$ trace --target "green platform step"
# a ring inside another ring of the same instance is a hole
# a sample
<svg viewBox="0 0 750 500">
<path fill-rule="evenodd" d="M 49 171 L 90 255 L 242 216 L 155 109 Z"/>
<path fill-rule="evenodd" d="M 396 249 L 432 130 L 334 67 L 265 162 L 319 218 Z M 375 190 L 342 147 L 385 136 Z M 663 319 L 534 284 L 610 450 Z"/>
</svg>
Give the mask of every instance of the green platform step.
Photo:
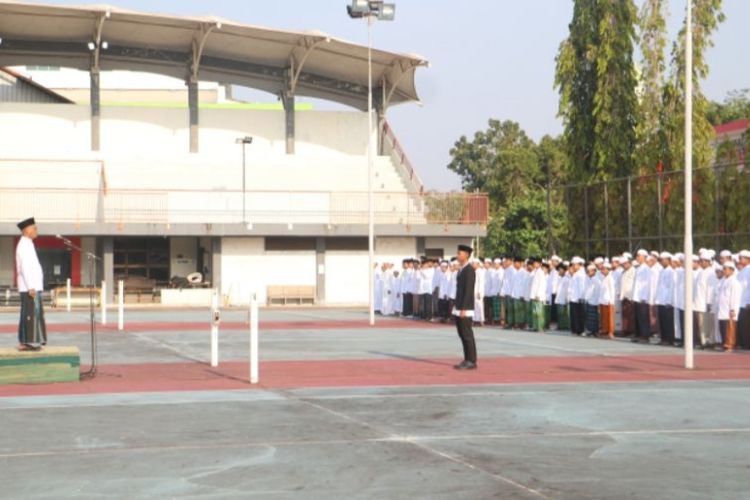
<svg viewBox="0 0 750 500">
<path fill-rule="evenodd" d="M 76 382 L 80 380 L 80 353 L 78 347 L 58 346 L 46 347 L 40 351 L 19 351 L 15 348 L 0 348 L 0 385 L 9 384 L 36 384 L 62 382 Z"/>
</svg>

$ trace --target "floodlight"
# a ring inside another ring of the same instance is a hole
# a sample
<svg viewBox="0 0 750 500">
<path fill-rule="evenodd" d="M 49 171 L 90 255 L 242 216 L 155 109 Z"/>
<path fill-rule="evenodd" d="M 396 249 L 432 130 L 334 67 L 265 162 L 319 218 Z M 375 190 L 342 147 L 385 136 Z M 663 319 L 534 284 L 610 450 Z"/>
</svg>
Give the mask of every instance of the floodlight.
<svg viewBox="0 0 750 500">
<path fill-rule="evenodd" d="M 250 136 L 244 136 L 246 137 L 237 138 L 236 141 L 237 144 L 250 144 L 253 142 L 253 138 Z"/>
<path fill-rule="evenodd" d="M 103 50 L 107 50 L 108 48 L 108 43 L 107 41 L 103 41 L 101 45 L 101 47 Z"/>
<path fill-rule="evenodd" d="M 377 16 L 378 20 L 389 21 L 393 21 L 395 17 L 395 4 L 391 3 L 384 3 L 379 6 Z"/>
<path fill-rule="evenodd" d="M 96 47 L 96 44 L 93 42 L 88 42 L 87 46 L 90 51 L 94 51 Z"/>
</svg>

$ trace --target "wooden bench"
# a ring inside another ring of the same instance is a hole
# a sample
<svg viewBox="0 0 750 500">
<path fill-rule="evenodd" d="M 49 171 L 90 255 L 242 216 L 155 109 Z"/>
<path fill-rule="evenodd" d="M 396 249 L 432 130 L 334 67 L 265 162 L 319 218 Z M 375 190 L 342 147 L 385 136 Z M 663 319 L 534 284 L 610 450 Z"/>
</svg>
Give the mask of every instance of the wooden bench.
<svg viewBox="0 0 750 500">
<path fill-rule="evenodd" d="M 134 302 L 138 303 L 145 302 L 149 303 L 154 302 L 157 295 L 156 284 L 156 280 L 142 277 L 133 276 L 125 279 L 124 282 L 124 286 L 125 302 L 131 303 Z M 114 282 L 118 282 L 116 278 Z M 141 300 L 145 298 L 148 300 Z"/>
<path fill-rule="evenodd" d="M 19 351 L 15 348 L 0 348 L 0 384 L 33 384 L 63 382 L 77 382 L 80 378 L 80 353 L 78 347 L 68 347 L 54 346 L 46 347 L 40 351 Z"/>
<path fill-rule="evenodd" d="M 72 287 L 71 290 L 71 299 L 70 297 L 71 306 L 89 306 L 91 298 L 90 295 L 91 292 L 89 288 L 85 287 Z M 61 307 L 67 307 L 67 287 L 58 287 L 52 290 L 52 298 L 51 305 L 56 308 Z M 97 307 L 100 305 L 101 295 L 101 289 L 96 286 L 93 290 L 93 298 L 94 306 Z"/>
<path fill-rule="evenodd" d="M 290 303 L 302 305 L 305 304 L 314 304 L 316 295 L 315 286 L 307 285 L 269 285 L 267 288 L 267 305 L 281 304 L 286 305 Z"/>
</svg>

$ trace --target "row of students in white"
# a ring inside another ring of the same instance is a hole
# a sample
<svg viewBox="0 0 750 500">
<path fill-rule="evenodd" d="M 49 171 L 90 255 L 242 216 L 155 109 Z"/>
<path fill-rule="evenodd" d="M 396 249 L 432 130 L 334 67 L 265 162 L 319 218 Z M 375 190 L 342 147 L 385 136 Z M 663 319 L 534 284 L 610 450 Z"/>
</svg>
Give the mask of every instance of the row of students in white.
<svg viewBox="0 0 750 500">
<path fill-rule="evenodd" d="M 494 323 L 509 327 L 539 327 L 538 306 L 544 307 L 543 327 L 569 329 L 578 334 L 590 333 L 611 336 L 617 330 L 639 342 L 657 335 L 663 344 L 681 344 L 684 319 L 684 267 L 686 263 L 694 268 L 693 307 L 695 314 L 695 342 L 698 347 L 716 346 L 721 349 L 750 348 L 750 251 L 744 250 L 736 254 L 725 250 L 719 254 L 709 249 L 702 249 L 688 260 L 681 254 L 640 250 L 633 256 L 628 253 L 608 259 L 598 258 L 587 264 L 581 257 L 575 257 L 569 262 L 554 256 L 548 260 L 515 258 L 472 259 L 470 264 L 476 268 L 474 321 L 479 324 Z M 398 314 L 430 320 L 448 320 L 450 301 L 455 298 L 455 278 L 458 267 L 457 262 L 405 259 L 399 272 L 392 264 L 383 264 L 376 269 L 375 309 L 385 314 Z"/>
</svg>

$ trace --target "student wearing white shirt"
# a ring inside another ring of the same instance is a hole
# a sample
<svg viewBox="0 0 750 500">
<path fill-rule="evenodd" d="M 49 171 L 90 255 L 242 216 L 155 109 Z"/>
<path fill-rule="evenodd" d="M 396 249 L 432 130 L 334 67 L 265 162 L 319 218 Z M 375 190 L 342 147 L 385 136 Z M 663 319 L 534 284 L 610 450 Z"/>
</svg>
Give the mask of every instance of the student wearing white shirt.
<svg viewBox="0 0 750 500">
<path fill-rule="evenodd" d="M 512 328 L 515 323 L 514 319 L 513 298 L 512 294 L 514 281 L 515 279 L 516 268 L 512 259 L 506 258 L 504 264 L 505 268 L 501 290 L 502 310 L 501 314 L 502 318 L 502 326 L 505 328 Z"/>
<path fill-rule="evenodd" d="M 558 266 L 557 271 L 560 277 L 559 283 L 554 302 L 554 306 L 557 311 L 557 317 L 558 321 L 556 329 L 566 331 L 570 329 L 570 325 L 568 307 L 568 289 L 571 277 L 568 271 L 568 263 L 564 262 Z"/>
<path fill-rule="evenodd" d="M 710 291 L 710 286 L 709 279 L 715 275 L 710 261 L 705 252 L 699 256 L 699 269 L 694 275 L 693 304 L 695 328 L 694 332 L 700 340 L 701 347 L 707 346 L 709 339 L 709 319 L 707 315 L 708 311 L 708 298 Z"/>
<path fill-rule="evenodd" d="M 29 218 L 16 225 L 23 232 L 16 248 L 16 263 L 17 283 L 21 299 L 21 306 L 18 336 L 18 350 L 23 351 L 31 350 L 38 351 L 47 343 L 46 325 L 43 307 L 42 295 L 44 287 L 43 271 L 36 252 L 33 241 L 39 235 L 34 218 Z"/>
<path fill-rule="evenodd" d="M 635 314 L 633 297 L 636 268 L 633 267 L 630 256 L 624 254 L 621 258 L 622 271 L 620 279 L 620 285 L 621 319 L 621 329 L 623 336 L 632 337 L 635 333 Z"/>
<path fill-rule="evenodd" d="M 635 306 L 635 323 L 636 331 L 632 341 L 635 342 L 648 342 L 651 334 L 650 315 L 650 306 L 651 294 L 652 274 L 651 269 L 647 263 L 648 252 L 642 249 L 638 251 L 636 256 L 638 264 L 635 276 L 633 298 Z"/>
<path fill-rule="evenodd" d="M 557 269 L 561 263 L 561 258 L 554 254 L 549 261 L 549 272 L 547 276 L 546 305 L 545 307 L 549 309 L 549 325 L 550 329 L 557 329 L 558 321 L 557 309 L 555 305 L 555 299 L 559 289 L 560 277 Z"/>
<path fill-rule="evenodd" d="M 587 275 L 584 294 L 585 306 L 585 330 L 587 334 L 598 335 L 599 331 L 599 294 L 600 282 L 597 269 L 594 264 L 590 264 L 587 268 Z"/>
<path fill-rule="evenodd" d="M 503 261 L 500 257 L 493 260 L 493 285 L 491 290 L 492 304 L 492 323 L 500 325 L 501 323 L 501 308 L 500 293 L 504 274 L 504 270 L 502 266 Z"/>
<path fill-rule="evenodd" d="M 393 315 L 397 316 L 401 316 L 403 303 L 401 288 L 402 290 L 402 281 L 400 278 L 400 274 L 399 270 L 393 270 Z"/>
<path fill-rule="evenodd" d="M 474 318 L 474 325 L 480 326 L 484 326 L 484 294 L 485 278 L 486 278 L 484 269 L 482 263 L 479 259 L 473 259 L 472 266 L 475 272 L 475 284 L 474 295 L 475 299 Z"/>
<path fill-rule="evenodd" d="M 722 349 L 730 352 L 734 350 L 736 346 L 736 323 L 739 311 L 742 292 L 742 286 L 737 279 L 735 265 L 732 261 L 728 261 L 723 264 L 724 278 L 722 281 L 718 299 L 719 301 L 717 313 L 718 314 L 720 331 L 723 342 Z"/>
<path fill-rule="evenodd" d="M 542 267 L 542 263 L 540 258 L 531 258 L 531 282 L 529 294 L 530 320 L 529 325 L 529 329 L 541 332 L 544 330 L 545 315 L 544 314 L 544 304 L 546 299 L 547 283 L 547 277 Z"/>
<path fill-rule="evenodd" d="M 568 289 L 568 300 L 570 311 L 571 332 L 576 335 L 582 335 L 585 328 L 585 299 L 586 277 L 586 271 L 581 267 L 586 263 L 581 257 L 575 256 L 571 261 L 571 278 Z"/>
<path fill-rule="evenodd" d="M 599 285 L 599 312 L 600 322 L 599 335 L 601 338 L 614 339 L 615 327 L 615 300 L 616 294 L 614 277 L 611 271 L 611 265 L 607 263 L 603 263 L 601 270 L 602 276 Z"/>
<path fill-rule="evenodd" d="M 420 307 L 421 313 L 421 319 L 429 321 L 432 316 L 432 297 L 433 289 L 432 287 L 434 274 L 435 270 L 431 259 L 425 258 L 422 264 L 420 272 L 420 289 L 419 291 L 421 299 Z"/>
<path fill-rule="evenodd" d="M 674 270 L 671 265 L 672 259 L 672 255 L 666 252 L 660 254 L 662 269 L 659 274 L 656 295 L 656 302 L 661 339 L 660 343 L 663 345 L 671 345 L 675 339 L 674 314 L 674 293 L 675 277 Z"/>
<path fill-rule="evenodd" d="M 450 270 L 448 261 L 442 261 L 438 272 L 439 276 L 438 291 L 438 314 L 440 321 L 444 323 L 448 321 L 450 315 L 449 302 L 450 304 L 451 281 L 452 274 Z"/>
<path fill-rule="evenodd" d="M 411 290 L 411 281 L 413 277 L 413 264 L 412 259 L 407 258 L 402 261 L 401 288 L 400 286 L 401 291 L 402 303 L 401 312 L 404 317 L 410 317 L 413 313 L 413 300 Z"/>
<path fill-rule="evenodd" d="M 493 316 L 492 296 L 494 287 L 494 283 L 496 274 L 493 265 L 492 260 L 486 257 L 483 263 L 484 275 L 483 302 L 483 309 L 484 319 L 486 323 L 491 324 Z"/>
<path fill-rule="evenodd" d="M 524 292 L 527 273 L 523 259 L 516 257 L 514 260 L 514 265 L 515 271 L 513 275 L 513 280 L 511 292 L 513 307 L 513 320 L 512 327 L 521 329 L 525 328 L 526 316 L 525 304 L 526 305 Z"/>
<path fill-rule="evenodd" d="M 743 288 L 740 304 L 740 311 L 738 315 L 737 330 L 737 339 L 738 347 L 746 349 L 750 349 L 750 250 L 743 250 L 739 253 L 738 280 Z"/>
</svg>

